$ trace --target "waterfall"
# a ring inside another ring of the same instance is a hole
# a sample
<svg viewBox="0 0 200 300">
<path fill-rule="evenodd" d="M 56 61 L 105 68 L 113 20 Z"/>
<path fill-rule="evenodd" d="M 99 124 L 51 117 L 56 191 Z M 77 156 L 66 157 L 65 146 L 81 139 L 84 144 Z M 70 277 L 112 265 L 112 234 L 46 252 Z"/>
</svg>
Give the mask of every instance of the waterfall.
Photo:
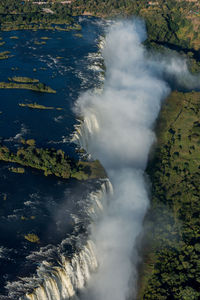
<svg viewBox="0 0 200 300">
<path fill-rule="evenodd" d="M 27 257 L 27 261 L 39 264 L 35 274 L 31 277 L 21 278 L 17 281 L 12 282 L 8 282 L 7 286 L 9 299 L 30 300 L 55 300 L 76 299 L 76 292 L 84 287 L 89 280 L 91 272 L 97 271 L 98 265 L 94 243 L 89 238 L 89 225 L 96 220 L 97 220 L 104 209 L 107 205 L 108 195 L 112 195 L 112 185 L 108 179 L 99 179 L 96 183 L 97 187 L 85 197 L 79 200 L 78 204 L 81 209 L 81 216 L 77 213 L 72 216 L 75 221 L 74 231 L 71 236 L 62 241 L 60 245 L 56 246 L 49 246 L 41 248 L 39 252 L 34 252 Z M 68 254 L 63 251 L 64 245 L 72 245 L 72 253 Z M 84 233 L 79 234 L 79 223 L 80 227 L 85 221 L 86 230 Z"/>
<path fill-rule="evenodd" d="M 91 90 L 81 94 L 75 105 L 75 111 L 81 120 L 72 139 L 76 143 L 83 148 L 94 158 L 99 160 L 105 168 L 114 188 L 114 195 L 98 222 L 92 229 L 91 241 L 92 239 L 96 247 L 99 266 L 98 271 L 92 276 L 87 288 L 81 294 L 81 299 L 103 300 L 123 300 L 136 297 L 137 275 L 137 265 L 140 259 L 137 249 L 138 239 L 143 229 L 143 220 L 149 205 L 148 186 L 145 174 L 150 148 L 155 141 L 154 124 L 160 110 L 162 102 L 170 91 L 166 83 L 159 75 L 156 69 L 151 68 L 151 60 L 142 43 L 146 38 L 145 26 L 143 22 L 139 20 L 121 21 L 111 25 L 105 37 L 105 45 L 102 51 L 106 70 L 104 86 L 100 94 Z M 131 283 L 131 296 L 130 293 L 130 281 Z"/>
<path fill-rule="evenodd" d="M 90 238 L 89 228 L 91 223 L 96 222 L 107 208 L 109 199 L 113 192 L 112 185 L 108 178 L 98 180 L 99 188 L 95 189 L 84 199 L 80 199 L 78 202 L 84 216 L 80 221 L 80 216 L 73 212 L 71 216 L 75 224 L 74 229 L 75 239 L 72 233 L 70 244 L 75 242 L 72 240 L 78 240 L 73 247 L 74 252 L 68 256 L 64 253 L 60 253 L 59 245 L 56 250 L 56 257 L 52 260 L 44 259 L 45 255 L 41 254 L 43 259 L 40 259 L 40 253 L 33 253 L 27 258 L 37 262 L 39 257 L 40 264 L 36 271 L 36 274 L 31 278 L 20 278 L 20 281 L 13 282 L 7 284 L 7 288 L 12 299 L 27 300 L 58 300 L 77 299 L 77 292 L 83 289 L 90 277 L 92 272 L 95 272 L 98 268 L 98 264 L 95 245 L 93 241 Z M 97 120 L 96 115 L 91 113 L 89 117 L 85 117 L 83 121 L 76 125 L 71 142 L 75 143 L 89 153 L 89 145 L 91 136 L 100 129 Z M 84 217 L 87 228 L 84 238 L 79 238 L 79 225 L 81 226 L 84 221 Z M 103 49 L 106 39 L 102 38 L 99 43 L 99 49 Z M 19 294 L 23 296 L 15 297 Z M 102 58 L 101 53 L 99 53 L 101 59 Z M 47 259 L 49 254 L 47 250 Z M 99 90 L 95 91 L 99 94 Z M 64 240 L 61 244 L 66 242 Z"/>
<path fill-rule="evenodd" d="M 90 153 L 89 149 L 90 145 L 90 141 L 92 137 L 95 133 L 99 131 L 99 124 L 97 119 L 96 114 L 91 111 L 88 111 L 87 114 L 88 115 L 84 117 L 84 119 L 79 121 L 79 124 L 75 125 L 75 131 L 72 137 L 71 141 L 75 143 L 81 148 L 85 150 L 88 154 Z"/>
<path fill-rule="evenodd" d="M 72 299 L 76 297 L 76 291 L 80 292 L 81 299 L 98 300 L 125 300 L 129 296 L 131 280 L 131 298 L 136 298 L 137 290 L 137 265 L 140 259 L 138 249 L 138 237 L 142 233 L 144 217 L 149 206 L 148 186 L 145 174 L 150 149 L 155 140 L 155 134 L 153 129 L 163 101 L 170 92 L 169 86 L 163 77 L 164 69 L 160 70 L 160 64 L 156 63 L 146 50 L 142 44 L 146 37 L 145 27 L 143 22 L 137 20 L 133 21 L 119 22 L 110 27 L 105 40 L 105 47 L 102 51 L 106 68 L 106 78 L 101 94 L 91 90 L 81 94 L 75 105 L 75 110 L 80 119 L 71 140 L 93 157 L 100 160 L 112 181 L 115 193 L 108 205 L 106 194 L 112 194 L 112 186 L 109 179 L 103 180 L 100 189 L 92 192 L 82 206 L 86 216 L 91 220 L 87 226 L 93 228 L 87 234 L 86 241 L 82 243 L 80 249 L 76 249 L 71 258 L 61 254 L 59 261 L 59 266 L 52 266 L 49 262 L 43 261 L 37 273 L 41 281 L 32 293 L 28 292 L 21 300 L 31 299 L 36 300 L 57 300 Z M 92 274 L 97 268 L 88 285 L 88 289 L 83 289 Z"/>
<path fill-rule="evenodd" d="M 96 191 L 91 192 L 88 198 L 87 197 L 89 204 L 87 211 L 88 216 L 94 221 L 100 214 L 104 210 L 107 205 L 107 201 L 109 197 L 113 195 L 113 188 L 111 183 L 109 179 L 107 178 L 108 179 L 104 179 L 102 185 L 101 183 L 101 188 Z"/>
<path fill-rule="evenodd" d="M 20 297 L 20 300 L 60 300 L 69 299 L 74 297 L 77 290 L 83 288 L 90 276 L 90 273 L 96 270 L 98 266 L 94 251 L 94 244 L 88 239 L 87 243 L 79 253 L 75 254 L 71 260 L 70 260 L 63 255 L 61 257 L 61 267 L 55 267 L 48 263 L 43 262 L 41 267 L 37 271 L 39 277 L 43 279 L 43 283 L 38 286 L 31 294 L 27 293 L 24 297 Z"/>
</svg>

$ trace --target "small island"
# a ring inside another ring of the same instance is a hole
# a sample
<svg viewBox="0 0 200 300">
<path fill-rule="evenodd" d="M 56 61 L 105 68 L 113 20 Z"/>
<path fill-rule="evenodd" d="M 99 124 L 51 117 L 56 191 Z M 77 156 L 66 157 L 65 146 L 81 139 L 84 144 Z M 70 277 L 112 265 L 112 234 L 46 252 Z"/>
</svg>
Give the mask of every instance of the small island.
<svg viewBox="0 0 200 300">
<path fill-rule="evenodd" d="M 36 148 L 34 140 L 21 140 L 24 145 L 23 147 L 19 147 L 16 152 L 11 152 L 6 146 L 2 145 L 0 147 L 0 160 L 6 162 L 17 163 L 21 165 L 41 170 L 43 171 L 45 176 L 52 175 L 65 179 L 74 178 L 79 180 L 83 180 L 99 178 L 106 178 L 107 176 L 104 169 L 98 160 L 92 161 L 82 161 L 73 159 L 68 156 L 61 150 L 50 149 Z M 20 170 L 18 168 L 12 169 L 13 170 Z"/>
<path fill-rule="evenodd" d="M 45 45 L 46 43 L 46 41 L 36 41 L 38 40 L 34 41 L 34 44 L 37 45 Z"/>
<path fill-rule="evenodd" d="M 19 36 L 12 36 L 9 38 L 14 40 L 15 38 L 15 40 L 20 38 L 17 37 Z"/>
<path fill-rule="evenodd" d="M 77 33 L 73 35 L 76 37 L 82 38 L 84 36 L 80 33 Z"/>
<path fill-rule="evenodd" d="M 13 77 L 8 79 L 9 82 L 0 82 L 0 89 L 25 89 L 34 91 L 38 92 L 49 93 L 56 93 L 56 91 L 50 87 L 45 85 L 44 83 L 39 82 L 39 80 L 37 79 L 33 79 L 26 77 Z"/>
<path fill-rule="evenodd" d="M 11 56 L 9 56 L 10 52 L 11 51 L 3 51 L 5 52 L 0 52 L 0 60 L 7 59 Z"/>
<path fill-rule="evenodd" d="M 24 237 L 25 239 L 32 243 L 39 243 L 40 239 L 39 238 L 36 234 L 30 233 L 26 235 L 24 235 Z"/>
<path fill-rule="evenodd" d="M 52 38 L 45 36 L 40 38 L 42 39 L 40 40 L 50 40 Z"/>
<path fill-rule="evenodd" d="M 35 103 L 19 103 L 19 106 L 22 107 L 27 107 L 31 109 L 47 110 L 63 110 L 63 108 L 59 107 L 50 107 L 38 104 L 39 103 L 33 102 Z"/>
<path fill-rule="evenodd" d="M 39 83 L 39 80 L 37 79 L 27 77 L 15 76 L 13 77 L 9 77 L 8 80 L 12 82 L 12 81 L 20 83 Z"/>
<path fill-rule="evenodd" d="M 10 171 L 14 173 L 18 173 L 21 174 L 25 173 L 25 169 L 20 167 L 10 167 L 9 170 Z"/>
</svg>

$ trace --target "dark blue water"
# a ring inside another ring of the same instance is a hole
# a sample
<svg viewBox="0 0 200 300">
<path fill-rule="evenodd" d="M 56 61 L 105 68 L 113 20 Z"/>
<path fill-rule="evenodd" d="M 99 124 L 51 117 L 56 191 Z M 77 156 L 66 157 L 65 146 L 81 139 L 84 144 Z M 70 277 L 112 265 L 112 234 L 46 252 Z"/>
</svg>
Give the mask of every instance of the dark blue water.
<svg viewBox="0 0 200 300">
<path fill-rule="evenodd" d="M 90 65 L 94 63 L 93 55 L 99 50 L 97 45 L 99 37 L 104 32 L 104 24 L 94 19 L 80 18 L 82 38 L 75 36 L 75 31 L 66 32 L 62 31 L 27 31 L 1 32 L 0 35 L 6 43 L 0 47 L 0 52 L 9 51 L 11 56 L 8 60 L 0 60 L 0 81 L 7 81 L 8 77 L 19 76 L 35 78 L 56 90 L 56 94 L 41 93 L 27 90 L 0 90 L 0 136 L 2 143 L 7 145 L 11 148 L 19 147 L 21 138 L 28 139 L 32 138 L 36 140 L 37 147 L 52 147 L 63 150 L 72 156 L 76 156 L 75 147 L 69 140 L 77 121 L 73 111 L 74 102 L 83 91 L 89 88 L 97 87 L 101 84 L 98 72 L 91 69 Z M 59 180 L 54 177 L 45 177 L 41 172 L 26 168 L 24 174 L 18 174 L 10 171 L 11 164 L 0 162 L 0 299 L 9 299 L 6 284 L 17 280 L 21 276 L 29 276 L 34 273 L 39 261 L 30 262 L 27 258 L 32 252 L 55 247 L 68 237 L 78 235 L 86 231 L 87 221 L 83 222 L 84 214 L 82 210 L 81 203 L 93 189 L 98 187 L 98 182 L 79 182 L 75 180 Z M 19 103 L 33 103 L 34 101 L 42 105 L 64 108 L 60 110 L 38 110 L 19 106 Z M 24 237 L 28 234 L 38 235 L 39 241 L 35 243 L 29 241 Z M 64 251 L 68 251 L 69 256 L 73 249 L 71 244 L 65 243 Z M 74 220 L 74 215 L 78 216 L 81 221 L 78 225 Z M 19 39 L 10 39 L 15 35 Z M 38 45 L 38 41 L 47 43 Z M 47 37 L 50 39 L 43 40 L 42 37 Z"/>
<path fill-rule="evenodd" d="M 24 138 L 33 138 L 37 140 L 37 144 L 43 146 L 52 141 L 59 142 L 73 130 L 74 120 L 72 109 L 74 101 L 84 89 L 92 88 L 97 81 L 97 73 L 88 69 L 88 65 L 91 63 L 88 59 L 88 54 L 98 52 L 97 43 L 98 36 L 101 32 L 101 27 L 91 21 L 82 21 L 82 38 L 75 36 L 76 31 L 65 32 L 51 31 L 22 31 L 2 32 L 1 35 L 6 44 L 0 47 L 1 52 L 6 51 L 10 51 L 13 56 L 7 60 L 0 60 L 0 81 L 7 81 L 7 77 L 20 76 L 35 78 L 56 90 L 57 94 L 50 94 L 24 90 L 0 90 L 0 111 L 2 111 L 0 122 L 0 137 L 4 138 L 15 137 L 16 134 L 22 132 Z M 41 111 L 24 108 L 18 106 L 19 103 L 32 103 L 36 102 L 45 106 L 62 107 L 63 111 Z M 40 41 L 46 41 L 46 45 L 38 45 L 34 43 Z M 9 38 L 13 36 L 17 36 L 18 40 Z M 66 149 L 66 145 L 59 145 L 59 147 Z M 41 37 L 48 37 L 48 40 L 42 40 Z"/>
</svg>

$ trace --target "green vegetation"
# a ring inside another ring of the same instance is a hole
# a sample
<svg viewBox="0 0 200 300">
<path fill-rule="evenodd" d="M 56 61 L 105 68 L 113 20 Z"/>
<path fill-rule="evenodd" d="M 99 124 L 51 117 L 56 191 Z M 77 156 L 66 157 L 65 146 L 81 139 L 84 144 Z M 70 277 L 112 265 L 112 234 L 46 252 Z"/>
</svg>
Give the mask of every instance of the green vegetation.
<svg viewBox="0 0 200 300">
<path fill-rule="evenodd" d="M 19 103 L 19 106 L 22 107 L 27 107 L 32 109 L 36 109 L 49 110 L 55 110 L 53 109 L 57 110 L 61 110 L 64 108 L 56 107 L 48 107 L 43 105 L 37 104 L 36 102 L 34 103 L 26 103 L 28 104 L 24 103 Z"/>
<path fill-rule="evenodd" d="M 0 82 L 0 89 L 24 89 L 31 90 L 39 92 L 54 93 L 56 93 L 56 91 L 51 88 L 52 87 L 47 86 L 43 83 L 41 83 L 37 81 L 36 80 L 36 84 L 34 80 L 36 79 L 31 79 L 24 77 L 14 77 L 15 82 L 17 79 L 20 83 L 10 82 Z M 29 80 L 25 82 L 33 82 L 31 83 L 22 83 L 20 82 L 24 82 L 19 80 L 25 80 L 25 79 Z M 9 78 L 9 80 L 14 80 L 11 78 Z M 31 80 L 33 81 L 30 81 Z"/>
<path fill-rule="evenodd" d="M 90 162 L 84 161 L 76 161 L 73 159 L 68 157 L 62 150 L 48 149 L 36 148 L 34 140 L 31 139 L 26 141 L 22 139 L 22 143 L 25 146 L 19 148 L 16 153 L 12 152 L 5 146 L 0 146 L 0 160 L 8 162 L 17 163 L 21 165 L 30 167 L 41 170 L 43 171 L 45 176 L 52 175 L 66 179 L 71 178 L 75 178 L 79 180 L 83 180 L 97 178 L 105 178 L 106 174 L 103 168 L 98 160 Z"/>
<path fill-rule="evenodd" d="M 0 60 L 6 59 L 10 58 L 9 57 L 10 52 L 8 51 L 3 51 L 5 52 L 0 52 Z"/>
<path fill-rule="evenodd" d="M 48 40 L 52 38 L 47 37 L 43 36 L 45 37 L 41 37 L 42 40 Z"/>
<path fill-rule="evenodd" d="M 73 14 L 71 5 L 64 5 L 60 3 L 56 2 L 50 1 L 44 4 L 37 4 L 36 1 L 24 1 L 23 6 L 21 1 L 15 0 L 1 0 L 0 7 L 0 29 L 5 31 L 14 30 L 37 30 L 41 29 L 54 30 L 60 30 L 60 28 L 68 28 L 72 23 L 74 26 L 74 20 L 72 17 Z M 55 25 L 59 25 L 58 24 L 63 26 L 61 27 L 55 28 Z M 49 8 L 52 13 L 47 12 Z"/>
<path fill-rule="evenodd" d="M 51 40 L 51 38 L 44 36 L 45 37 L 41 37 L 40 40 L 38 40 L 34 41 L 34 44 L 39 45 L 45 45 L 50 38 Z M 56 30 L 56 25 L 55 28 Z"/>
<path fill-rule="evenodd" d="M 37 45 L 45 45 L 47 43 L 44 41 L 34 41 L 34 44 Z"/>
<path fill-rule="evenodd" d="M 198 50 L 200 47 L 199 43 L 200 37 L 199 31 L 200 23 L 197 17 L 190 14 L 192 8 L 194 9 L 197 3 L 189 3 L 185 1 L 175 1 L 169 0 L 167 1 L 158 1 L 159 5 L 153 7 L 143 8 L 140 11 L 140 15 L 146 19 L 147 25 L 147 29 L 150 41 L 155 41 L 161 43 L 168 44 L 168 46 L 172 45 L 180 47 L 184 49 L 193 49 Z"/>
<path fill-rule="evenodd" d="M 18 173 L 22 174 L 25 173 L 25 169 L 24 168 L 16 167 L 18 168 L 12 167 L 8 169 L 10 170 L 10 171 L 14 173 Z"/>
<path fill-rule="evenodd" d="M 81 38 L 83 37 L 83 35 L 79 33 L 75 33 L 77 34 L 74 34 L 74 36 Z"/>
<path fill-rule="evenodd" d="M 36 30 L 40 29 L 55 30 L 81 30 L 80 25 L 75 23 L 73 16 L 82 15 L 90 15 L 102 17 L 109 17 L 122 16 L 130 17 L 134 15 L 143 17 L 146 22 L 148 34 L 148 43 L 153 44 L 162 45 L 188 53 L 189 52 L 193 54 L 193 60 L 199 60 L 199 55 L 197 51 L 200 49 L 200 17 L 198 1 L 194 2 L 193 1 L 165 0 L 148 1 L 146 0 L 92 0 L 78 0 L 63 4 L 61 0 L 47 2 L 39 5 L 34 1 L 25 1 L 23 5 L 18 0 L 2 0 L 0 4 L 0 30 L 15 30 L 20 29 Z M 43 42 L 35 42 L 40 44 Z M 50 9 L 51 13 L 48 13 Z M 200 68 L 198 65 L 198 71 Z"/>
<path fill-rule="evenodd" d="M 25 216 L 21 216 L 21 219 L 22 221 L 33 220 L 37 217 L 34 216 L 26 217 Z"/>
<path fill-rule="evenodd" d="M 164 106 L 159 120 L 158 133 L 158 139 L 153 160 L 149 164 L 147 171 L 152 181 L 152 204 L 145 221 L 146 231 L 143 248 L 144 261 L 140 271 L 140 287 L 138 295 L 138 300 L 200 299 L 200 266 L 199 262 L 200 250 L 200 208 L 199 204 L 200 146 L 200 93 L 184 93 L 173 92 Z M 191 71 L 196 72 L 200 70 L 199 52 L 200 48 L 200 14 L 196 13 L 200 9 L 198 1 L 160 0 L 153 1 L 139 0 L 77 0 L 67 4 L 61 4 L 61 0 L 51 1 L 40 5 L 33 3 L 35 1 L 25 1 L 23 5 L 17 0 L 2 0 L 0 4 L 0 29 L 8 31 L 22 29 L 35 30 L 42 29 L 66 31 L 73 30 L 78 31 L 75 36 L 82 38 L 80 25 L 76 24 L 71 16 L 84 15 L 91 15 L 101 17 L 130 17 L 134 15 L 143 17 L 146 22 L 148 37 L 146 46 L 159 49 L 166 47 L 179 51 L 189 58 Z M 79 161 L 70 158 L 61 150 L 36 148 L 34 140 L 23 141 L 23 146 L 18 149 L 16 153 L 12 152 L 5 146 L 0 146 L 0 160 L 6 161 L 41 170 L 47 175 L 53 175 L 62 178 L 75 178 L 79 180 L 106 177 L 105 171 L 98 161 L 91 162 Z M 56 92 L 44 84 L 25 77 L 12 77 L 8 83 L 0 81 L 0 88 L 24 88 L 40 92 Z M 20 103 L 20 107 L 28 107 L 32 109 L 54 109 L 36 103 L 28 104 Z M 31 242 L 39 242 L 39 238 L 33 234 L 28 234 L 24 237 Z M 8 59 L 10 52 L 1 52 L 0 59 Z M 48 37 L 44 37 L 35 44 L 44 44 Z M 54 13 L 46 13 L 48 8 Z M 0 46 L 4 46 L 5 41 L 1 41 Z M 6 194 L 4 200 L 8 199 Z"/>
<path fill-rule="evenodd" d="M 140 16 L 145 19 L 148 33 L 148 41 L 149 45 L 162 45 L 186 53 L 191 60 L 191 70 L 196 71 L 200 70 L 200 65 L 195 62 L 199 61 L 200 37 L 200 20 L 199 5 L 198 1 L 162 0 L 151 1 L 143 0 L 77 0 L 70 3 L 62 3 L 62 0 L 52 1 L 47 1 L 39 5 L 34 1 L 25 1 L 23 5 L 17 0 L 2 0 L 0 4 L 0 30 L 16 30 L 21 29 L 36 30 L 40 29 L 69 31 L 67 30 L 81 30 L 80 25 L 75 22 L 73 16 L 82 15 L 91 15 L 101 17 L 132 17 L 133 15 Z M 38 44 L 43 44 L 43 42 L 35 42 Z"/>
<path fill-rule="evenodd" d="M 20 142 L 25 145 L 34 146 L 35 146 L 36 143 L 34 139 L 30 139 L 26 140 L 22 138 Z"/>
<path fill-rule="evenodd" d="M 39 243 L 40 239 L 39 238 L 36 234 L 30 233 L 26 235 L 24 235 L 24 238 L 30 242 L 35 243 Z"/>
<path fill-rule="evenodd" d="M 18 37 L 16 36 L 11 36 L 10 39 L 18 39 Z"/>
<path fill-rule="evenodd" d="M 20 83 L 39 83 L 39 80 L 38 79 L 34 79 L 27 77 L 19 77 L 15 76 L 11 78 L 8 78 L 9 81 L 14 81 Z"/>
<path fill-rule="evenodd" d="M 158 0 L 154 1 L 138 0 L 133 1 L 129 0 L 95 0 L 97 1 L 89 0 L 88 1 L 82 0 L 77 0 L 72 3 L 73 14 L 88 14 L 102 17 L 115 16 L 128 16 L 137 15 L 142 17 L 146 20 L 149 39 L 149 41 L 153 41 L 166 43 L 183 47 L 184 48 L 189 48 L 198 50 L 200 47 L 199 39 L 200 41 L 200 14 L 198 15 L 194 12 L 199 10 L 198 2 L 181 1 L 175 0 Z"/>
<path fill-rule="evenodd" d="M 199 262 L 200 250 L 200 210 L 199 199 L 200 189 L 199 185 L 200 167 L 200 93 L 195 92 L 185 93 L 173 92 L 163 107 L 158 125 L 158 141 L 153 159 L 150 163 L 147 170 L 152 182 L 152 199 L 151 208 L 146 218 L 145 224 L 146 230 L 146 235 L 144 239 L 144 264 L 141 271 L 141 276 L 140 280 L 141 284 L 138 299 L 187 299 L 200 299 L 200 266 Z"/>
</svg>

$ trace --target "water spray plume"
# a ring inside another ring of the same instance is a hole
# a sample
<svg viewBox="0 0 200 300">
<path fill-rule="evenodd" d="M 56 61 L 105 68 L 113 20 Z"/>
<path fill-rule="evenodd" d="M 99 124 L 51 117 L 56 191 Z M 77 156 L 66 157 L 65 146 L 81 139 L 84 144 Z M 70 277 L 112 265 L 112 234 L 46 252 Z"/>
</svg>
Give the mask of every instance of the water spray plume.
<svg viewBox="0 0 200 300">
<path fill-rule="evenodd" d="M 36 289 L 20 299 L 35 299 L 62 300 L 76 297 L 77 291 L 82 291 L 78 299 L 93 300 L 124 300 L 128 298 L 131 290 L 131 299 L 135 299 L 137 292 L 137 265 L 140 259 L 140 254 L 138 250 L 138 238 L 141 234 L 143 229 L 143 220 L 149 206 L 148 186 L 145 174 L 149 153 L 152 146 L 156 139 L 153 129 L 163 102 L 170 92 L 169 85 L 172 81 L 182 87 L 199 87 L 199 77 L 190 74 L 184 60 L 170 55 L 153 55 L 146 50 L 142 43 L 146 38 L 145 24 L 140 20 L 136 19 L 132 21 L 125 21 L 117 22 L 108 28 L 102 53 L 106 68 L 106 75 L 102 92 L 88 91 L 81 95 L 75 105 L 75 112 L 84 120 L 76 128 L 73 139 L 93 157 L 99 159 L 105 168 L 114 189 L 113 193 L 109 179 L 103 181 L 100 190 L 89 195 L 88 217 L 91 221 L 91 235 L 86 243 L 68 260 L 64 255 L 59 258 L 59 266 L 52 266 L 43 260 L 38 271 L 38 277 L 35 285 Z M 108 202 L 105 194 L 111 194 Z M 83 287 L 88 283 L 87 289 Z"/>
<path fill-rule="evenodd" d="M 106 36 L 103 54 L 106 67 L 106 77 L 103 92 L 99 95 L 95 94 L 90 91 L 82 95 L 76 103 L 76 112 L 85 119 L 79 131 L 79 142 L 94 157 L 100 159 L 105 168 L 114 187 L 114 194 L 109 206 L 100 222 L 93 229 L 93 239 L 96 245 L 98 258 L 100 266 L 98 272 L 93 277 L 83 298 L 97 300 L 122 300 L 127 298 L 129 291 L 129 283 L 131 275 L 135 276 L 131 285 L 136 287 L 138 255 L 137 251 L 134 252 L 134 258 L 132 262 L 132 256 L 137 243 L 137 237 L 141 233 L 143 220 L 149 204 L 144 173 L 147 163 L 149 151 L 155 139 L 155 135 L 153 131 L 153 126 L 160 110 L 161 104 L 170 91 L 166 83 L 150 68 L 146 52 L 142 44 L 146 37 L 145 27 L 143 22 L 138 19 L 133 22 L 119 22 L 111 26 Z"/>
</svg>

